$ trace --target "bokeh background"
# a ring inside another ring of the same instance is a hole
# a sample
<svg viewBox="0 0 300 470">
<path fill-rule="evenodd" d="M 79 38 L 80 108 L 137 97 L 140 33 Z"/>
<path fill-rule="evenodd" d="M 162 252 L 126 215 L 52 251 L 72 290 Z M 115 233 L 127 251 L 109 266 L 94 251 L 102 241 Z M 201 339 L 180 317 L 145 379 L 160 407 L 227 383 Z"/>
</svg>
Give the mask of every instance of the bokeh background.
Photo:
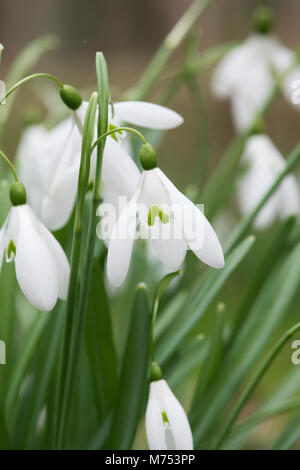
<svg viewBox="0 0 300 470">
<path fill-rule="evenodd" d="M 5 74 L 14 58 L 26 43 L 39 36 L 49 33 L 57 35 L 59 42 L 57 49 L 46 54 L 34 71 L 51 72 L 62 81 L 87 90 L 95 84 L 94 56 L 97 50 L 104 51 L 108 64 L 113 100 L 119 99 L 125 91 L 133 87 L 162 41 L 173 25 L 191 4 L 193 0 L 115 0 L 111 2 L 103 0 L 0 0 L 0 41 L 5 47 L 0 70 L 0 79 L 5 79 Z M 193 101 L 184 85 L 168 105 L 185 116 L 185 123 L 181 128 L 167 133 L 159 153 L 160 165 L 181 189 L 185 188 L 190 182 L 199 157 L 198 136 L 205 132 L 205 148 L 208 158 L 208 173 L 213 172 L 214 166 L 235 134 L 232 125 L 228 103 L 216 101 L 209 91 L 209 72 L 199 77 L 203 101 L 203 130 L 195 116 Z M 241 40 L 251 32 L 251 17 L 253 9 L 262 2 L 254 0 L 216 0 L 201 16 L 196 28 L 199 53 L 209 47 L 229 41 Z M 300 138 L 300 114 L 279 98 L 267 117 L 267 129 L 274 142 L 284 155 L 288 154 Z M 275 18 L 275 32 L 285 45 L 294 48 L 300 44 L 300 32 L 299 28 L 300 0 L 270 0 L 267 4 L 273 6 Z M 16 100 L 5 138 L 5 149 L 9 155 L 14 155 L 23 124 L 23 110 L 31 102 L 44 118 L 45 110 L 34 90 L 40 86 L 27 87 Z M 262 241 L 258 246 L 256 259 L 248 259 L 232 278 L 223 291 L 220 300 L 230 304 L 233 311 L 255 272 L 259 251 L 264 249 L 264 241 L 268 242 L 268 233 L 258 234 Z M 296 367 L 290 364 L 290 350 L 286 348 L 257 391 L 249 407 L 255 407 L 258 402 L 270 394 L 288 368 Z M 284 425 L 285 417 L 278 417 L 259 427 L 253 439 L 253 447 L 263 447 Z M 233 200 L 223 220 L 216 220 L 222 240 L 237 222 L 239 217 Z M 286 323 L 288 327 L 298 319 L 299 297 L 295 302 Z M 201 331 L 211 330 L 213 312 L 209 311 L 200 326 Z M 180 49 L 171 60 L 175 63 L 183 56 Z M 187 400 L 185 386 L 182 399 Z"/>
<path fill-rule="evenodd" d="M 60 42 L 56 50 L 45 55 L 37 69 L 55 74 L 64 82 L 84 87 L 94 84 L 94 56 L 96 50 L 104 50 L 107 59 L 114 100 L 118 99 L 123 92 L 134 85 L 161 42 L 173 25 L 191 4 L 193 0 L 116 0 L 109 2 L 102 0 L 14 0 L 0 0 L 0 25 L 1 41 L 6 48 L 1 65 L 1 77 L 5 73 L 15 56 L 26 43 L 39 36 L 49 33 L 58 35 Z M 256 0 L 216 0 L 201 16 L 196 29 L 198 35 L 199 51 L 223 42 L 243 39 L 251 30 L 251 14 L 255 6 L 263 2 Z M 161 157 L 162 165 L 167 164 L 172 176 L 184 184 L 188 183 L 193 163 L 197 156 L 194 151 L 195 125 L 191 100 L 183 87 L 169 105 L 185 116 L 185 125 L 167 136 L 168 154 L 172 161 L 171 169 L 166 156 Z M 209 148 L 211 165 L 219 158 L 222 151 L 234 134 L 230 117 L 228 103 L 215 102 L 209 91 L 208 82 L 209 74 L 199 78 L 203 87 L 203 97 L 209 124 Z M 299 136 L 299 115 L 288 106 L 283 100 L 279 100 L 270 113 L 268 128 L 275 142 L 284 154 L 288 153 L 297 141 Z M 275 13 L 275 32 L 287 46 L 295 47 L 300 43 L 299 28 L 300 2 L 296 0 L 269 0 L 268 4 L 273 6 Z M 13 133 L 18 132 L 19 123 L 13 120 L 9 129 Z M 12 151 L 16 140 L 14 135 L 14 139 L 8 139 Z M 174 58 L 175 62 L 180 56 L 180 50 Z"/>
</svg>

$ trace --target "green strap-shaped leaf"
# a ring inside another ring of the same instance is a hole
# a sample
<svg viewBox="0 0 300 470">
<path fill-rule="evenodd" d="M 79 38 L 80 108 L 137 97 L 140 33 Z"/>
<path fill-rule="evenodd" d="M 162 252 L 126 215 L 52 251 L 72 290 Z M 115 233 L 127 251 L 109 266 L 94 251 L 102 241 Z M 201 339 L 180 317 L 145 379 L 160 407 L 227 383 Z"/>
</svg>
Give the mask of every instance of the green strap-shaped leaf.
<svg viewBox="0 0 300 470">
<path fill-rule="evenodd" d="M 9 378 L 8 388 L 5 405 L 6 415 L 10 417 L 17 399 L 20 387 L 27 371 L 34 354 L 36 354 L 37 346 L 48 319 L 49 313 L 39 313 L 25 336 L 23 343 Z"/>
<path fill-rule="evenodd" d="M 103 419 L 111 408 L 114 401 L 117 383 L 117 359 L 113 336 L 109 303 L 103 279 L 102 269 L 98 261 L 94 260 L 92 279 L 89 302 L 86 320 L 86 348 L 91 369 L 94 387 L 94 393 L 100 420 Z"/>
<path fill-rule="evenodd" d="M 255 303 L 249 312 L 245 322 L 228 348 L 227 353 L 222 362 L 217 376 L 199 404 L 199 420 L 193 427 L 194 440 L 197 444 L 207 439 L 208 435 L 221 419 L 222 414 L 230 402 L 234 392 L 238 390 L 246 376 L 252 369 L 271 341 L 274 333 L 282 321 L 299 286 L 300 272 L 300 245 L 297 245 L 287 258 L 281 268 L 272 275 L 262 290 Z"/>
<path fill-rule="evenodd" d="M 120 381 L 118 389 L 109 442 L 109 447 L 113 449 L 130 449 L 134 439 L 140 416 L 142 404 L 144 403 L 144 397 L 149 359 L 150 314 L 146 288 L 144 284 L 140 284 L 137 289 L 131 319 L 121 371 Z"/>
<path fill-rule="evenodd" d="M 272 448 L 274 450 L 287 450 L 292 449 L 295 444 L 300 438 L 300 413 L 297 413 L 295 417 L 289 422 L 283 432 L 275 442 Z"/>
<path fill-rule="evenodd" d="M 187 302 L 186 308 L 171 327 L 157 347 L 156 352 L 157 361 L 161 364 L 169 358 L 185 337 L 192 329 L 204 313 L 216 296 L 230 275 L 248 253 L 254 242 L 255 238 L 252 235 L 243 241 L 226 259 L 224 268 L 220 270 L 214 270 L 209 273 L 204 284 L 201 279 L 199 289 L 195 288 L 196 295 L 194 295 Z"/>
<path fill-rule="evenodd" d="M 2 404 L 0 401 L 0 449 L 2 450 L 6 449 L 4 450 L 10 449 L 10 441 L 8 432 L 6 424 L 2 406 Z"/>
<path fill-rule="evenodd" d="M 190 422 L 192 422 L 192 417 L 197 415 L 198 404 L 203 394 L 212 380 L 215 371 L 218 367 L 221 361 L 222 354 L 223 350 L 223 344 L 224 314 L 224 308 L 225 308 L 223 304 L 219 304 L 217 308 L 216 324 L 210 342 L 209 346 L 207 350 L 207 355 L 205 363 L 205 368 L 201 372 L 199 376 L 198 381 L 196 385 L 190 410 Z"/>
</svg>

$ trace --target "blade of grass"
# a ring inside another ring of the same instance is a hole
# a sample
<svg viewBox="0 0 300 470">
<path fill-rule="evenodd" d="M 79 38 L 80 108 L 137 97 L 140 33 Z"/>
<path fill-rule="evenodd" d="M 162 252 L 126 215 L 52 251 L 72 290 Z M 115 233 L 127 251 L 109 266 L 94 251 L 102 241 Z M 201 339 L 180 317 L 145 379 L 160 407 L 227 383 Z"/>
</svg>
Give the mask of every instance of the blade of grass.
<svg viewBox="0 0 300 470">
<path fill-rule="evenodd" d="M 300 331 L 300 323 L 298 323 L 292 327 L 288 330 L 282 336 L 271 350 L 254 376 L 245 388 L 237 402 L 233 408 L 218 436 L 214 448 L 219 449 L 228 433 L 229 433 L 234 423 L 238 417 L 242 409 L 254 391 L 256 387 L 280 352 L 289 339 L 291 339 L 295 332 Z"/>
<path fill-rule="evenodd" d="M 199 445 L 206 440 L 221 418 L 223 413 L 245 378 L 250 372 L 267 347 L 274 333 L 283 320 L 299 286 L 300 272 L 300 248 L 298 244 L 291 252 L 281 267 L 268 279 L 240 330 L 229 346 L 224 357 L 218 374 L 199 405 L 199 413 L 201 417 L 193 427 L 194 442 Z"/>
<path fill-rule="evenodd" d="M 129 95 L 130 99 L 137 100 L 145 99 L 153 85 L 161 74 L 165 65 L 174 51 L 176 50 L 204 10 L 214 0 L 195 0 L 175 25 L 164 40 L 135 87 Z"/>
<path fill-rule="evenodd" d="M 114 343 L 109 302 L 103 280 L 102 270 L 99 262 L 94 260 L 92 279 L 89 304 L 86 319 L 85 343 L 93 379 L 95 399 L 99 415 L 100 422 L 103 420 L 113 405 L 114 401 L 117 384 L 117 357 Z"/>
<path fill-rule="evenodd" d="M 205 281 L 200 280 L 198 288 L 197 286 L 192 290 L 197 294 L 191 296 L 187 303 L 186 309 L 170 328 L 167 334 L 158 344 L 156 351 L 157 360 L 161 365 L 169 358 L 179 345 L 184 338 L 192 329 L 214 299 L 228 278 L 247 254 L 253 245 L 255 238 L 251 236 L 246 239 L 227 257 L 224 269 L 218 270 L 210 271 Z"/>
<path fill-rule="evenodd" d="M 216 323 L 207 352 L 207 356 L 205 361 L 206 365 L 204 370 L 200 373 L 194 392 L 189 414 L 190 423 L 192 424 L 193 420 L 199 418 L 197 413 L 198 407 L 198 403 L 213 378 L 216 369 L 220 365 L 223 348 L 223 335 L 225 315 L 224 314 L 224 304 L 218 304 L 217 309 Z"/>
<path fill-rule="evenodd" d="M 149 361 L 150 314 L 146 288 L 145 284 L 140 284 L 137 289 L 136 295 L 133 308 L 127 342 L 123 359 L 118 390 L 117 392 L 116 405 L 114 411 L 109 442 L 109 448 L 123 450 L 131 448 L 137 428 L 143 402 L 144 402 L 144 394 L 147 378 L 147 373 Z"/>
</svg>

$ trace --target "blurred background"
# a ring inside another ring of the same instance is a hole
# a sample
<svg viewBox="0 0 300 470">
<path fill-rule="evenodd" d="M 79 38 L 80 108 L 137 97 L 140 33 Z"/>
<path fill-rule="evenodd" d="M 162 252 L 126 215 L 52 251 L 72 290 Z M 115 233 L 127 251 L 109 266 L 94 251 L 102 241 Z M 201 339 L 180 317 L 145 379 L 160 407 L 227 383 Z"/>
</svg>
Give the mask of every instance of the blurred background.
<svg viewBox="0 0 300 470">
<path fill-rule="evenodd" d="M 95 51 L 103 49 L 108 62 L 111 86 L 114 100 L 118 99 L 123 92 L 134 85 L 163 39 L 177 20 L 191 4 L 192 0 L 133 0 L 108 2 L 104 0 L 22 0 L 0 0 L 0 21 L 1 41 L 5 48 L 0 73 L 2 79 L 14 58 L 26 43 L 41 35 L 49 33 L 57 35 L 60 41 L 58 48 L 44 56 L 36 71 L 46 71 L 58 76 L 61 81 L 80 87 L 93 86 L 95 80 L 94 61 Z M 254 7 L 263 2 L 256 0 L 217 0 L 202 14 L 196 29 L 199 51 L 224 42 L 243 39 L 251 30 L 251 15 Z M 170 176 L 187 185 L 195 158 L 195 124 L 191 99 L 184 86 L 168 105 L 184 115 L 186 125 L 167 135 L 168 154 L 172 161 L 171 167 L 165 155 L 161 155 L 161 164 L 168 166 Z M 207 114 L 209 144 L 208 149 L 210 167 L 220 156 L 222 151 L 234 134 L 230 117 L 228 103 L 218 102 L 212 98 L 208 85 L 208 73 L 203 77 L 199 77 L 203 91 L 203 105 Z M 299 115 L 282 100 L 278 100 L 269 117 L 269 131 L 275 142 L 284 154 L 288 153 L 298 140 L 300 125 Z M 267 3 L 273 7 L 275 12 L 275 32 L 286 46 L 295 47 L 300 43 L 298 18 L 300 14 L 300 4 L 298 0 L 271 0 Z M 14 121 L 9 128 L 15 138 L 8 138 L 9 146 L 8 151 L 13 152 L 20 123 Z M 178 61 L 182 52 L 179 51 L 173 60 Z"/>
<path fill-rule="evenodd" d="M 165 36 L 188 7 L 192 4 L 192 0 L 115 0 L 111 2 L 104 0 L 0 0 L 0 41 L 5 47 L 0 68 L 0 79 L 5 80 L 6 72 L 17 54 L 27 42 L 47 33 L 58 35 L 59 43 L 56 49 L 44 55 L 40 63 L 33 71 L 48 72 L 57 76 L 61 81 L 86 90 L 93 89 L 95 82 L 94 56 L 97 49 L 104 52 L 108 63 L 112 96 L 115 101 L 121 98 L 124 92 L 134 86 Z M 212 173 L 214 166 L 235 134 L 232 124 L 228 102 L 218 102 L 211 95 L 209 85 L 210 72 L 206 72 L 203 76 L 199 75 L 201 93 L 202 121 L 196 120 L 193 100 L 186 87 L 182 87 L 167 105 L 183 115 L 185 119 L 184 125 L 166 135 L 159 154 L 160 165 L 179 188 L 184 190 L 190 182 L 201 185 L 201 177 L 198 182 L 192 175 L 200 157 L 199 152 L 207 152 L 208 174 Z M 263 2 L 252 0 L 217 0 L 202 14 L 195 30 L 199 52 L 216 45 L 231 41 L 244 39 L 251 31 L 252 10 Z M 268 133 L 285 157 L 300 139 L 300 114 L 279 97 L 268 116 L 267 121 Z M 275 33 L 285 45 L 294 48 L 300 45 L 299 21 L 300 13 L 300 0 L 270 0 L 267 4 L 274 8 L 275 24 Z M 257 247 L 257 257 L 249 257 L 223 290 L 220 300 L 230 304 L 232 314 L 256 269 L 257 262 L 268 241 L 268 232 L 258 235 L 263 240 Z M 15 112 L 11 113 L 7 134 L 4 139 L 5 149 L 9 155 L 14 155 L 24 122 L 22 112 L 28 103 L 35 103 L 42 117 L 45 111 L 35 93 L 40 85 L 35 85 L 20 92 L 15 104 Z M 289 364 L 290 350 L 286 348 L 259 388 L 249 407 L 253 407 L 271 393 L 281 379 L 283 370 L 295 367 Z M 284 426 L 285 418 L 280 416 L 259 427 L 253 441 L 252 447 L 261 447 Z M 230 207 L 216 223 L 220 236 L 223 241 L 239 219 L 233 200 Z M 299 295 L 286 321 L 287 327 L 298 319 Z M 199 327 L 201 331 L 211 330 L 213 312 L 210 309 Z M 181 60 L 183 52 L 182 47 L 171 60 L 176 63 Z M 57 100 L 57 106 L 63 110 L 63 106 Z M 200 147 L 198 139 L 204 139 Z M 186 387 L 182 393 L 186 399 Z M 155 95 L 148 98 L 155 100 Z"/>
</svg>

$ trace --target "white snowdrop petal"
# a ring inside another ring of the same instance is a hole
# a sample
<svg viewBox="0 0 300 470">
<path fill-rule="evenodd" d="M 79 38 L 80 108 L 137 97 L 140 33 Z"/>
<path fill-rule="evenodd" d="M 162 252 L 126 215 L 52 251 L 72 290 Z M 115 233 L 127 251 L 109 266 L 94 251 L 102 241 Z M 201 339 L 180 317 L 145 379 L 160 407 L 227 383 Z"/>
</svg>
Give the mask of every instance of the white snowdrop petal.
<svg viewBox="0 0 300 470">
<path fill-rule="evenodd" d="M 106 142 L 103 157 L 102 178 L 106 185 L 110 187 L 112 191 L 119 195 L 127 195 L 130 199 L 138 185 L 140 178 L 140 173 L 137 167 L 131 158 L 117 141 L 109 137 Z"/>
<path fill-rule="evenodd" d="M 42 201 L 40 212 L 41 219 L 50 230 L 57 230 L 66 225 L 71 215 L 75 202 L 77 189 L 79 168 L 77 165 L 74 165 L 60 174 L 58 174 L 50 193 L 45 195 Z"/>
<path fill-rule="evenodd" d="M 296 179 L 293 175 L 288 175 L 283 181 L 280 186 L 281 204 L 281 208 L 280 213 L 282 219 L 291 215 L 298 215 L 300 211 L 300 202 L 299 191 Z"/>
<path fill-rule="evenodd" d="M 68 260 L 64 251 L 59 243 L 49 230 L 36 218 L 37 225 L 39 234 L 47 246 L 48 250 L 51 255 L 56 267 L 56 274 L 58 281 L 58 297 L 64 300 L 67 299 L 69 280 L 70 270 L 70 266 Z M 32 213 L 33 217 L 36 216 Z"/>
<path fill-rule="evenodd" d="M 162 416 L 162 412 L 164 407 L 160 402 L 160 397 L 159 392 L 157 389 L 162 381 L 150 382 L 150 388 L 146 412 L 145 420 L 146 432 L 147 436 L 148 446 L 150 450 L 167 450 L 167 446 L 165 438 L 165 433 Z"/>
<path fill-rule="evenodd" d="M 126 277 L 129 268 L 134 238 L 136 231 L 137 200 L 139 192 L 138 189 L 126 207 L 121 214 L 117 223 L 115 226 L 109 243 L 107 259 L 107 273 L 109 281 L 113 286 L 118 287 L 122 284 Z"/>
<path fill-rule="evenodd" d="M 29 301 L 38 309 L 44 311 L 49 311 L 53 309 L 57 300 L 59 288 L 56 267 L 48 248 L 46 244 L 34 227 L 28 215 L 27 206 L 18 206 L 20 228 L 16 248 L 16 256 L 15 260 L 16 276 L 21 289 Z"/>
<path fill-rule="evenodd" d="M 209 265 L 216 268 L 222 268 L 224 265 L 224 257 L 222 248 L 218 238 L 213 228 L 199 208 L 197 207 L 185 196 L 176 188 L 161 170 L 157 169 L 160 175 L 160 177 L 169 191 L 171 199 L 171 204 L 178 204 L 183 208 L 182 217 L 183 231 L 187 243 L 190 248 L 200 260 Z"/>
<path fill-rule="evenodd" d="M 166 234 L 170 233 L 170 236 L 165 238 L 163 232 L 161 237 L 158 239 L 151 238 L 151 242 L 156 254 L 162 263 L 168 268 L 172 270 L 176 270 L 180 268 L 184 261 L 187 249 L 185 240 L 181 239 L 177 239 L 174 237 L 173 226 L 173 222 L 170 229 L 171 230 L 166 230 Z M 167 229 L 169 224 L 166 224 L 166 226 L 161 226 L 162 232 L 165 227 Z"/>
<path fill-rule="evenodd" d="M 146 429 L 148 444 L 150 450 L 193 450 L 193 441 L 191 429 L 185 412 L 182 406 L 173 393 L 164 379 L 151 383 L 146 414 Z M 164 423 L 162 413 L 166 414 L 169 424 Z"/>
<path fill-rule="evenodd" d="M 278 175 L 283 169 L 285 165 L 285 160 L 272 142 L 269 137 L 262 135 L 253 136 L 248 139 L 241 161 L 246 164 L 246 172 L 241 179 L 237 186 L 238 202 L 241 210 L 243 214 L 249 214 L 256 206 L 271 186 Z M 263 207 L 255 219 L 254 226 L 261 230 L 271 224 L 281 211 L 282 189 L 282 184 Z"/>
<path fill-rule="evenodd" d="M 222 99 L 226 98 L 231 95 L 239 78 L 241 75 L 245 59 L 246 47 L 244 44 L 234 48 L 234 49 L 228 52 L 219 62 L 217 66 L 216 66 L 212 75 L 211 85 L 211 89 L 214 95 L 219 98 Z"/>
<path fill-rule="evenodd" d="M 176 112 L 165 107 L 152 103 L 137 101 L 125 101 L 123 102 L 119 102 L 114 104 L 115 113 L 118 120 L 130 123 L 142 127 L 165 130 L 177 127 L 183 123 L 183 118 Z"/>
</svg>

